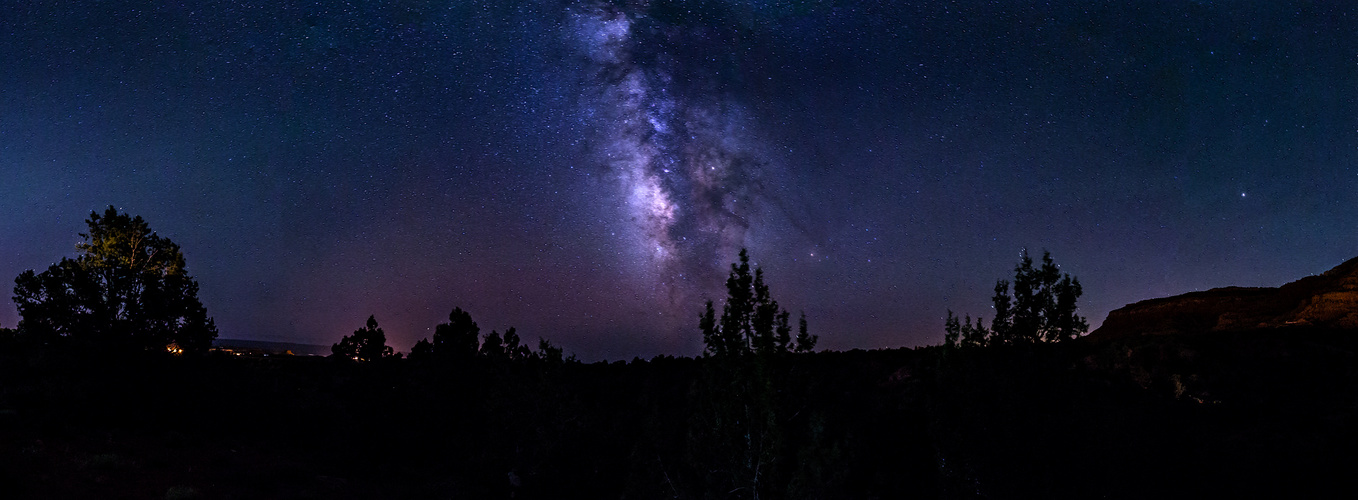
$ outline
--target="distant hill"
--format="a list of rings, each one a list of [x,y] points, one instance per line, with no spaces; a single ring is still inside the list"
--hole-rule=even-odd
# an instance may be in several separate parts
[[[1137,335],[1259,330],[1298,326],[1320,327],[1330,329],[1358,329],[1358,257],[1345,262],[1320,275],[1306,277],[1276,288],[1227,287],[1163,298],[1152,299],[1134,303],[1110,312],[1101,327],[1090,333],[1091,338],[1114,338]]]
[[[278,342],[238,339],[216,339],[213,343],[213,348],[220,348],[242,350],[255,350],[272,354],[283,354],[290,351],[295,355],[304,356],[308,355],[327,356],[331,353],[331,346],[296,343]]]

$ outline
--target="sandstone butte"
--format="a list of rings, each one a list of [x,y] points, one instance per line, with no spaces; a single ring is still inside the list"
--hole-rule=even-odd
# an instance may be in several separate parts
[[[1358,329],[1358,257],[1347,261],[1322,274],[1306,277],[1279,287],[1226,287],[1137,302],[1110,312],[1102,326],[1089,334],[1091,338],[1108,339],[1139,335],[1245,331],[1301,327],[1341,330]]]

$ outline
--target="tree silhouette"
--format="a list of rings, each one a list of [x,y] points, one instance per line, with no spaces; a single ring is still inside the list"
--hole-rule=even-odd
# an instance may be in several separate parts
[[[471,359],[477,355],[480,338],[480,329],[469,313],[460,308],[456,308],[450,313],[448,322],[437,325],[434,332],[431,352],[436,358]]]
[[[808,334],[804,314],[800,317],[798,335],[794,340],[790,336],[789,313],[780,307],[770,294],[769,289],[763,278],[763,269],[755,268],[752,274],[747,250],[742,249],[739,255],[739,262],[732,264],[726,284],[728,294],[720,319],[716,317],[713,302],[707,301],[699,322],[705,346],[704,355],[721,358],[746,355],[754,353],[765,354],[777,352],[808,352],[814,349],[818,336]]]
[[[982,347],[987,345],[990,332],[982,325],[982,318],[978,317],[973,325],[969,314],[961,326],[961,345],[969,347]]]
[[[370,316],[367,321],[365,327],[357,330],[350,336],[344,336],[340,341],[332,346],[332,356],[362,362],[370,361],[393,356],[393,349],[385,344],[386,340],[384,332],[379,326],[374,316]]]
[[[117,348],[164,349],[171,345],[188,352],[206,351],[217,334],[215,324],[197,297],[198,284],[186,271],[185,260],[179,245],[154,233],[142,218],[120,213],[110,205],[102,215],[92,211],[86,222],[89,232],[79,234],[85,240],[75,246],[80,253],[75,259],[64,258],[40,274],[29,269],[15,279],[14,300],[23,319],[18,327],[23,334],[43,342],[65,339]]]
[[[1030,256],[1025,249],[1021,255],[1020,263],[1016,267],[1013,285],[1012,312],[1012,321],[1007,332],[999,335],[1009,343],[1055,342],[1078,337],[1088,329],[1085,319],[1076,314],[1076,301],[1083,291],[1079,281],[1068,274],[1063,274],[1050,256],[1050,252],[1043,251],[1041,267],[1034,267]],[[997,311],[1001,304],[996,303]]]
[[[17,341],[16,337],[17,333],[15,329],[7,328],[0,326],[0,348],[8,347],[12,345]]]
[[[1013,318],[1012,300],[1009,294],[1010,281],[1005,280],[997,280],[992,298],[992,302],[995,313],[990,329],[992,337],[990,341],[997,343],[1006,343],[1010,342],[1009,334],[1012,330]],[[986,343],[984,338],[982,344]]]
[[[536,358],[564,361],[561,349],[553,346],[544,339],[540,339],[539,348],[536,352],[522,341],[515,328],[511,327],[502,334],[494,330],[483,339],[479,334],[479,327],[467,312],[458,307],[449,314],[449,321],[436,326],[432,342],[428,340],[420,340],[411,348],[410,359],[456,359],[465,361],[480,357],[492,360],[524,360]]]
[[[798,334],[795,340],[794,352],[809,352],[813,351],[818,340],[818,335],[809,335],[807,322],[805,313],[801,312],[799,320]]]
[[[504,346],[505,354],[509,359],[519,361],[529,359],[533,354],[532,350],[526,345],[521,344],[521,340],[514,327],[510,327],[504,334]]]
[[[1025,248],[1016,267],[1013,281],[997,280],[992,301],[996,314],[988,331],[978,317],[974,326],[969,316],[962,322],[949,311],[945,327],[945,345],[980,346],[995,344],[1028,344],[1042,342],[1057,342],[1078,337],[1088,330],[1086,319],[1076,314],[1077,301],[1083,290],[1078,279],[1060,271],[1048,252],[1044,250],[1040,267],[1034,267],[1034,262]]]
[[[540,359],[552,364],[560,364],[567,360],[563,354],[563,349],[555,346],[550,342],[544,338],[540,338],[538,350],[535,354]],[[573,354],[570,359],[574,359]]]
[[[960,331],[959,317],[958,319],[949,308],[945,322],[945,327],[944,346],[948,348],[954,348],[958,346]]]
[[[491,333],[486,335],[481,345],[479,353],[481,357],[492,360],[500,360],[505,358],[505,352],[503,339],[498,332],[493,329]]]
[[[748,252],[742,249],[737,263],[732,264],[726,283],[727,297],[719,318],[712,301],[707,301],[698,319],[705,346],[704,357],[707,361],[701,382],[694,424],[689,437],[691,453],[710,472],[706,486],[712,496],[731,497],[785,496],[791,456],[797,451],[789,446],[787,423],[796,412],[787,411],[785,360],[790,352],[811,352],[818,338],[808,333],[805,313],[799,319],[797,337],[792,337],[788,314],[772,297],[762,270],[750,266]]]
[[[964,319],[953,315],[952,311],[948,309],[945,324],[945,346],[951,348],[960,346],[965,347],[979,347],[987,345],[990,340],[990,331],[985,328],[980,317],[973,323],[969,314]]]
[[[433,344],[427,339],[421,339],[414,344],[411,349],[407,359],[418,360],[433,359]]]

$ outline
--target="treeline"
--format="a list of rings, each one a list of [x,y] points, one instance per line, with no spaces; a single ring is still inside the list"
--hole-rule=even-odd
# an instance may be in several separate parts
[[[1353,362],[1358,340],[1349,332],[1296,329],[1227,335],[1140,337],[1098,343],[1080,335],[1087,326],[1074,307],[1082,288],[1045,255],[1038,266],[1024,253],[1011,281],[997,282],[992,322],[948,317],[943,347],[820,353],[803,314],[794,322],[744,251],[729,270],[723,303],[708,302],[694,323],[706,346],[701,357],[580,363],[542,339],[534,350],[512,328],[483,335],[469,313],[459,308],[400,360],[374,317],[332,346],[332,357],[237,358],[204,353],[215,333],[175,245],[149,231],[141,220],[111,210],[91,216],[82,255],[15,281],[23,320],[17,329],[0,331],[0,488],[7,498],[875,498],[1306,497],[1358,486],[1349,471],[1358,463],[1358,373]]]
[[[196,297],[197,284],[187,273],[179,246],[151,231],[143,219],[109,210],[91,214],[78,259],[64,259],[43,273],[25,272],[16,280],[15,299],[24,320],[0,340],[0,350],[38,371],[18,373],[37,386],[61,381],[47,390],[16,392],[40,402],[29,406],[51,412],[51,423],[82,414],[57,395],[76,394],[108,411],[108,421],[144,420],[181,428],[180,421],[209,420],[218,428],[277,435],[240,422],[286,423],[289,418],[338,418],[346,424],[327,427],[344,449],[306,442],[339,457],[362,451],[354,460],[398,451],[405,457],[427,457],[462,450],[442,459],[477,474],[453,476],[474,485],[454,489],[483,495],[532,490],[526,485],[561,487],[606,484],[629,488],[668,488],[669,494],[748,498],[798,496],[834,489],[853,474],[835,470],[849,451],[837,434],[826,434],[827,417],[802,389],[815,385],[800,363],[818,341],[802,314],[793,335],[790,314],[773,299],[761,269],[751,267],[746,251],[732,264],[720,317],[711,301],[696,323],[706,345],[702,359],[656,358],[657,381],[620,384],[613,370],[649,371],[636,365],[585,367],[543,338],[532,350],[512,328],[483,335],[469,313],[457,308],[401,362],[375,318],[334,344],[326,365],[295,361],[272,365],[280,378],[261,387],[222,377],[225,373],[247,380],[260,376],[221,357],[203,356],[217,330]],[[644,481],[603,481],[596,475],[604,463],[639,454],[640,461],[614,464],[648,478]],[[206,396],[208,387],[235,387],[249,394],[248,401],[223,402]],[[395,423],[420,432],[394,437],[396,445],[365,430]],[[173,404],[143,392],[155,376],[166,377],[156,394],[173,393]],[[559,476],[575,467],[574,458],[584,458],[595,470]],[[300,406],[282,395],[295,389],[298,398],[320,406]],[[57,367],[76,378],[54,377],[47,369]],[[107,370],[135,377],[98,377]],[[632,419],[619,423],[612,416],[630,414]],[[599,392],[616,385],[621,393]],[[82,425],[102,424],[74,417]],[[607,451],[584,451],[602,445]]]
[[[449,321],[436,326],[433,339],[420,339],[409,351],[409,360],[435,362],[465,362],[478,358],[493,361],[542,361],[557,363],[574,360],[574,356],[564,358],[562,349],[551,344],[548,340],[540,338],[536,350],[530,348],[527,344],[523,344],[515,328],[510,327],[503,334],[493,330],[483,338],[480,334],[480,328],[467,311],[455,307],[449,316]],[[346,336],[332,346],[332,357],[360,362],[365,362],[388,358],[401,358],[402,354],[394,352],[392,347],[386,345],[385,332],[379,327],[375,316],[369,316],[365,326]]]
[[[826,498],[931,491],[928,447],[904,429],[924,424],[917,414],[888,395],[900,389],[875,385],[888,372],[885,364],[858,364],[848,371],[817,364],[812,352],[817,341],[802,315],[793,335],[789,312],[774,300],[762,274],[742,251],[727,280],[728,295],[719,315],[710,301],[696,323],[707,347],[702,358],[658,357],[648,361],[582,364],[542,339],[535,350],[523,344],[514,328],[484,335],[469,313],[458,308],[404,359],[395,356],[375,318],[334,345],[331,358],[241,358],[205,355],[174,355],[164,349],[130,347],[113,353],[91,349],[66,349],[87,339],[82,336],[20,336],[0,343],[0,411],[12,407],[23,424],[6,438],[44,443],[36,461],[1,453],[18,497],[106,496],[154,484],[164,492],[222,497],[415,498],[458,496],[477,498]],[[140,480],[109,491],[105,467]],[[67,436],[90,432],[108,436],[100,445],[68,441]],[[290,471],[285,479],[269,471],[278,466]],[[906,426],[882,434],[884,423]],[[249,458],[234,456],[241,448],[254,450]]]

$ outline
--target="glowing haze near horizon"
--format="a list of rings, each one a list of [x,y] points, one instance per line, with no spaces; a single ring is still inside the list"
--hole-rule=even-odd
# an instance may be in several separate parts
[[[1226,285],[1275,286],[1358,256],[1358,12],[1343,2],[1129,2],[1129,6],[1063,2],[1039,6],[965,2],[836,2],[616,1],[258,3],[109,1],[80,7],[64,2],[4,2],[0,25],[0,278],[47,266],[73,250],[86,215],[109,204],[146,218],[155,230],[181,244],[222,337],[330,344],[375,314],[393,346],[405,351],[457,306],[469,310],[485,332],[514,326],[530,342],[544,336],[589,360],[700,352],[695,320],[704,299],[721,299],[725,268],[743,247],[765,268],[776,299],[795,313],[804,310],[826,349],[876,348],[938,343],[945,309],[988,316],[990,287],[1010,272],[1021,248],[1046,249],[1086,286],[1081,309],[1096,326],[1110,310],[1137,300]],[[12,305],[2,305],[0,327],[19,321]]]

